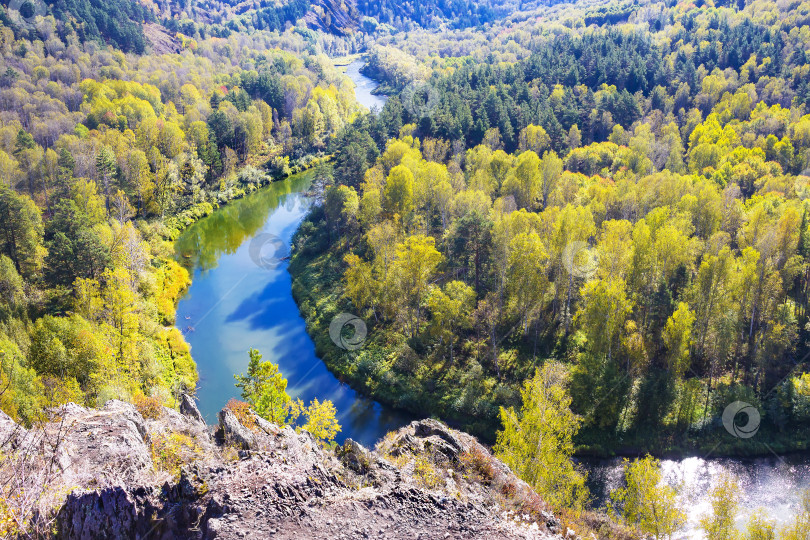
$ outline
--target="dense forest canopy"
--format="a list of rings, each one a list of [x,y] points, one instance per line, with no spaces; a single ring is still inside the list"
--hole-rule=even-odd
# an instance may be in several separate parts
[[[555,12],[565,24],[526,21],[495,26],[491,32],[533,32],[537,37],[520,42],[526,53],[511,55],[518,43],[507,40],[480,47],[473,56],[434,53],[464,43],[465,30],[445,37],[420,31],[401,49],[402,38],[383,39],[369,53],[369,70],[396,92],[377,117],[359,119],[335,140],[334,177],[341,186],[328,193],[322,215],[313,216],[314,228],[301,228],[301,259],[308,261],[296,285],[304,310],[322,294],[345,295],[339,309],[355,309],[375,327],[370,346],[354,356],[325,349],[337,370],[382,399],[421,412],[436,411],[490,437],[499,423],[499,406],[518,403],[518,387],[549,359],[561,360],[569,371],[573,409],[585,418],[578,443],[597,452],[612,444],[687,446],[711,439],[724,406],[738,398],[766,410],[773,441],[807,427],[808,243],[807,195],[810,161],[806,3],[783,6],[756,2],[741,7],[639,5],[623,26],[570,24],[569,12]],[[334,284],[334,275],[343,276],[342,285],[318,291],[320,279]],[[308,314],[314,326],[329,317],[322,310]],[[360,152],[372,139],[379,154]],[[490,51],[487,62],[473,57]],[[779,17],[764,16],[766,6]]]
[[[69,35],[74,35],[82,42],[90,40],[114,45],[118,49],[128,52],[145,53],[146,43],[141,24],[154,20],[153,14],[141,3],[122,0],[113,0],[102,2],[96,2],[89,0],[62,0],[46,2],[42,0],[26,0],[22,2],[4,2],[0,9],[0,18],[6,27],[12,27],[17,35],[34,38],[39,33],[47,39],[55,33],[62,42]],[[48,18],[47,22],[48,28],[37,28],[37,16]]]

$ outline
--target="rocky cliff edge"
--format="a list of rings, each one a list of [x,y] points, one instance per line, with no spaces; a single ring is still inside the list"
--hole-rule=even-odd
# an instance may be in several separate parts
[[[227,408],[219,414],[219,426],[214,430],[205,425],[191,398],[183,398],[180,412],[162,407],[146,417],[130,404],[110,400],[103,409],[87,409],[70,403],[54,412],[52,420],[42,428],[27,431],[0,413],[0,451],[5,459],[0,467],[0,481],[27,495],[30,514],[41,530],[65,539],[205,539],[218,538],[353,539],[357,538],[414,539],[475,538],[530,539],[570,537],[536,494],[474,438],[434,420],[420,420],[387,435],[372,451],[349,439],[342,445],[323,446],[306,432],[275,426],[248,412],[239,416]]]

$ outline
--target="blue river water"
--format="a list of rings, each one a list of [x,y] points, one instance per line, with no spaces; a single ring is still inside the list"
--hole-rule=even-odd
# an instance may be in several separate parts
[[[376,95],[372,93],[379,84],[370,78],[363,75],[360,71],[364,64],[363,60],[357,59],[346,67],[346,75],[350,77],[355,84],[355,93],[357,101],[369,109],[378,111],[382,109],[386,100],[385,96]]]
[[[386,433],[407,423],[411,417],[363,397],[336,379],[316,355],[314,346],[291,293],[291,279],[285,260],[269,266],[256,257],[257,245],[272,235],[287,247],[312,202],[305,194],[310,182],[309,174],[303,173],[272,185],[257,193],[231,203],[188,228],[176,242],[176,251],[182,262],[193,272],[192,285],[178,304],[177,324],[189,342],[200,376],[197,392],[201,411],[209,423],[215,423],[217,413],[230,398],[239,397],[239,390],[234,385],[234,374],[247,372],[249,348],[257,348],[263,355],[263,359],[276,363],[288,381],[288,392],[307,403],[314,398],[331,400],[335,404],[342,429],[338,441],[350,437],[370,447]],[[266,259],[273,259],[276,245],[270,245]]]

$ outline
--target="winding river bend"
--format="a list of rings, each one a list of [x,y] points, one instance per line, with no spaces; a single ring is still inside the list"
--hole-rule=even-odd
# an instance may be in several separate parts
[[[286,261],[270,265],[257,261],[256,252],[260,249],[264,261],[280,258],[285,248],[274,254],[276,242],[266,242],[266,238],[276,238],[285,246],[289,245],[293,234],[309,209],[311,202],[305,193],[310,183],[310,173],[303,173],[273,184],[257,193],[231,203],[188,228],[176,242],[176,251],[193,274],[193,284],[178,305],[177,323],[191,345],[200,376],[198,391],[200,409],[208,423],[216,423],[216,413],[233,397],[239,397],[232,374],[245,372],[248,364],[248,349],[252,347],[261,351],[264,359],[276,363],[289,382],[288,392],[306,403],[315,398],[333,400],[342,429],[338,441],[350,437],[371,447],[382,434],[408,423],[411,418],[361,396],[335,378],[318,357],[291,293],[291,281]]]
[[[176,242],[176,253],[193,274],[193,284],[178,306],[177,324],[190,344],[200,375],[198,391],[200,409],[210,424],[216,422],[216,414],[230,398],[239,396],[232,374],[247,371],[249,347],[258,348],[266,359],[277,363],[289,382],[288,392],[306,402],[315,397],[333,400],[343,429],[338,441],[350,437],[370,447],[386,433],[407,423],[411,417],[363,397],[336,379],[317,356],[291,293],[291,279],[284,261],[270,268],[254,262],[257,244],[272,235],[286,246],[310,207],[311,201],[305,194],[310,185],[310,173],[301,173],[228,205],[188,228]],[[740,500],[743,510],[737,522],[743,530],[748,515],[761,506],[782,523],[797,510],[801,491],[810,487],[810,458],[806,456],[786,456],[745,460],[689,458],[675,461],[662,460],[667,480],[674,484],[684,483],[689,525],[677,538],[703,538],[698,525],[700,517],[709,510],[708,490],[717,474],[723,470],[730,470],[740,477],[742,493]],[[610,490],[619,486],[621,479],[621,461],[616,459],[584,462],[589,472],[589,486],[597,504],[604,503]],[[359,73],[361,60],[348,65],[346,72],[355,82],[358,101],[370,109],[381,108],[384,98],[370,94],[376,83]]]

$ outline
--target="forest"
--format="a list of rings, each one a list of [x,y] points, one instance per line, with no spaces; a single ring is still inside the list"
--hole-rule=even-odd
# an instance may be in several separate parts
[[[328,139],[358,113],[352,89],[324,57],[285,51],[304,47],[300,40],[281,51],[278,35],[185,41],[181,54],[140,55],[101,45],[63,20],[50,15],[39,18],[34,40],[30,29],[0,26],[1,73],[0,103],[0,290],[0,409],[28,426],[52,407],[69,401],[93,406],[114,398],[134,401],[149,399],[172,406],[181,391],[194,391],[198,374],[182,334],[173,326],[176,301],[189,283],[188,272],[175,261],[171,242],[185,225],[220,205],[275,179],[318,162]]]
[[[323,209],[298,231],[294,292],[311,326],[326,324],[332,311],[356,311],[372,328],[367,347],[354,353],[339,351],[324,339],[318,350],[336,371],[379,399],[421,413],[438,413],[487,438],[494,438],[504,406],[520,404],[519,386],[550,358],[563,363],[569,373],[573,410],[585,420],[577,438],[580,451],[600,453],[623,447],[680,451],[717,444],[724,432],[718,420],[727,404],[740,399],[765,411],[761,429],[770,432],[770,447],[802,449],[808,426],[808,229],[807,196],[810,152],[806,36],[805,5],[796,4],[772,20],[762,16],[757,2],[743,9],[671,7],[657,14],[658,25],[636,23],[617,28],[576,28],[539,42],[522,60],[482,63],[467,57],[439,58],[384,46],[371,50],[368,67],[392,89],[405,89],[376,116],[359,118],[335,138],[332,172],[336,185],[327,192]],[[767,452],[757,441],[740,439],[720,444],[729,453]]]

